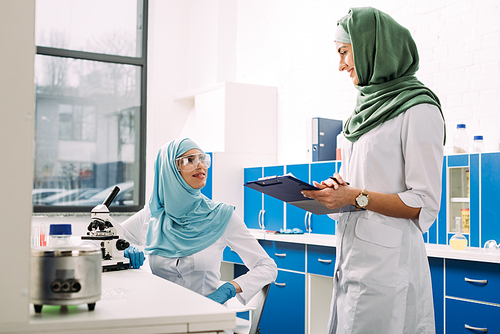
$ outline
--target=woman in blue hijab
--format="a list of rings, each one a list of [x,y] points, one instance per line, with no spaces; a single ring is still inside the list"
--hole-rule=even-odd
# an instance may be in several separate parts
[[[244,305],[248,301],[267,284],[275,280],[277,273],[276,265],[251,234],[242,220],[235,214],[233,206],[211,200],[200,192],[206,183],[207,171],[211,163],[209,155],[204,152],[191,140],[186,138],[169,142],[159,150],[155,163],[154,183],[149,205],[124,222],[125,237],[135,245],[144,245],[148,258],[152,273],[163,278],[183,286],[208,297],[222,304],[236,295]],[[220,286],[220,267],[223,251],[228,246],[238,253],[249,270],[246,274]]]

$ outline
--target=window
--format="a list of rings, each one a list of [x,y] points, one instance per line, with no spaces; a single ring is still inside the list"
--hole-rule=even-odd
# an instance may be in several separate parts
[[[36,105],[35,138],[35,157],[33,203],[35,212],[88,212],[93,207],[102,203],[116,184],[121,189],[112,205],[111,211],[135,211],[143,205],[144,191],[144,174],[145,130],[147,35],[147,16],[148,0],[36,0],[36,34],[37,53],[35,61]]]

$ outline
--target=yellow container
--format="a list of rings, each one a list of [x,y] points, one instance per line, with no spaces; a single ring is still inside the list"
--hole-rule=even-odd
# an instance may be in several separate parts
[[[461,209],[462,221],[462,233],[469,233],[470,230],[469,215],[470,210],[468,208],[466,209]]]
[[[470,198],[470,185],[469,181],[470,183],[469,176],[469,170],[466,170],[466,177],[467,193],[467,198]]]

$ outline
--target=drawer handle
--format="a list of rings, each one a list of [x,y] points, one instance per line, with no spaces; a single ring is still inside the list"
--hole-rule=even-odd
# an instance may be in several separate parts
[[[318,261],[322,263],[331,264],[332,262],[332,260],[330,260],[318,259]]]
[[[283,254],[275,253],[275,256],[280,257],[284,257],[282,258],[286,257],[286,253]]]
[[[479,328],[470,326],[466,324],[465,323],[465,328],[471,330],[478,331],[486,333],[488,332],[488,329],[486,328]]]
[[[277,286],[284,287],[286,286],[286,283],[280,283],[275,282],[273,283]]]
[[[470,279],[466,277],[465,276],[465,281],[470,283],[474,283],[483,284],[485,285],[489,282],[486,280],[480,280]]]

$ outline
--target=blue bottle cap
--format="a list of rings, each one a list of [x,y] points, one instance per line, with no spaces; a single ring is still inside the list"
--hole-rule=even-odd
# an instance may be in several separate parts
[[[457,129],[462,128],[464,128],[465,130],[466,126],[465,124],[457,124]]]
[[[476,140],[483,140],[483,136],[482,135],[478,135],[473,137],[475,141]]]
[[[49,235],[70,235],[72,234],[71,225],[72,224],[51,224],[50,227]]]

